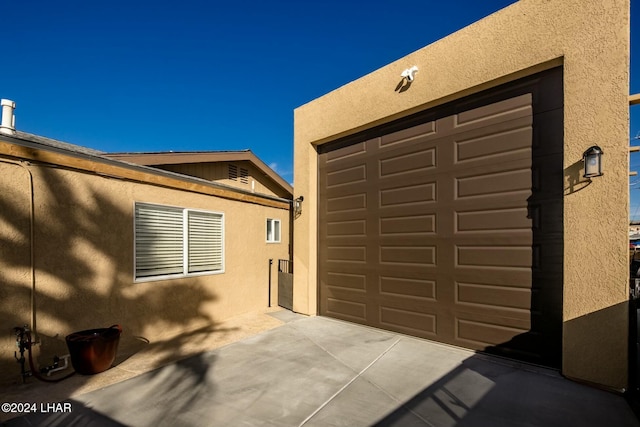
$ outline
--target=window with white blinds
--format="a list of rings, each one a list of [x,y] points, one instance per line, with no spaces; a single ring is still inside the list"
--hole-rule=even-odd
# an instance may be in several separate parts
[[[166,276],[200,274],[224,271],[224,215],[219,213],[143,203],[135,203],[135,279],[155,278]]]
[[[188,273],[222,270],[223,259],[222,230],[222,216],[218,214],[213,214],[208,212],[196,211],[187,211],[188,221]]]

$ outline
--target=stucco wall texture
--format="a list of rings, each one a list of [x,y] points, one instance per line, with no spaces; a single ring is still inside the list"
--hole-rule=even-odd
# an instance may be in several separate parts
[[[34,163],[26,167],[2,162],[0,157],[0,191],[3,195],[0,206],[0,323],[8,329],[14,326],[32,325],[31,300],[32,295],[30,245],[34,242],[35,284],[35,316],[38,335],[42,343],[38,348],[41,366],[50,364],[54,355],[68,354],[63,338],[71,332],[121,324],[124,330],[123,338],[143,337],[152,343],[200,328],[214,329],[218,322],[236,315],[266,308],[268,304],[269,259],[273,259],[271,302],[277,306],[277,260],[289,258],[289,210],[281,209],[117,179]],[[134,283],[134,263],[133,220],[134,202],[145,202],[220,212],[225,214],[225,273],[177,279]],[[15,340],[7,333],[0,336],[0,387],[20,381],[19,367],[14,358]],[[281,244],[266,243],[266,218],[280,219],[281,223]],[[30,186],[28,171],[33,176],[34,236],[30,238]]]
[[[620,390],[627,388],[628,272],[627,258],[628,194],[628,125],[630,0],[583,1],[579,0],[521,0],[512,5],[295,110],[294,127],[295,197],[305,195],[305,213],[295,221],[294,240],[296,273],[294,281],[294,310],[314,315],[317,308],[317,214],[317,145],[348,135],[556,66],[562,66],[564,73],[564,166],[565,170],[564,229],[563,374],[568,377]],[[579,167],[583,152],[592,145],[599,145],[604,151],[604,175],[578,191],[569,187],[570,175]],[[420,68],[411,87],[404,92],[395,92],[402,70],[415,65]]]

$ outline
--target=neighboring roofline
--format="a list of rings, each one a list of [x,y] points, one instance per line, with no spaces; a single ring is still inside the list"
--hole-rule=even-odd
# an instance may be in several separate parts
[[[47,163],[82,170],[100,175],[146,183],[202,193],[220,197],[287,209],[291,202],[290,199],[255,193],[235,187],[214,182],[207,180],[144,165],[108,158],[102,152],[22,132],[16,132],[16,136],[0,135],[0,155],[36,162]],[[91,162],[93,166],[86,163]]]
[[[272,180],[289,193],[293,195],[293,187],[272,169],[261,160],[250,150],[244,150],[240,151],[196,151],[174,152],[156,152],[104,153],[107,157],[148,166],[157,165],[222,162],[228,162],[247,161],[253,164],[266,176]]]
[[[98,150],[61,141],[50,138],[16,130],[13,136],[17,139],[34,142],[46,146],[84,154],[100,156],[105,154],[105,152]],[[4,138],[9,135],[3,135]]]

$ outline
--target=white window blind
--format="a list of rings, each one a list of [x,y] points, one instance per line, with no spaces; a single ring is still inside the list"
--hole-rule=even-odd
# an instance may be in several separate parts
[[[183,209],[152,205],[136,204],[135,215],[136,277],[144,277],[175,274],[181,274],[183,270]]]
[[[196,211],[188,211],[188,273],[221,270],[223,258],[222,247],[222,219],[220,215]]]
[[[142,203],[135,203],[135,278],[145,278],[222,271],[224,265],[223,222],[224,214]]]

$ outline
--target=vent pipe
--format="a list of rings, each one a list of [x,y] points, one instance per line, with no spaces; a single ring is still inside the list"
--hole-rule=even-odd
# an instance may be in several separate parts
[[[13,135],[15,132],[15,115],[14,117],[15,102],[7,99],[0,100],[0,104],[2,108],[2,117],[0,127],[0,133],[9,135]]]

